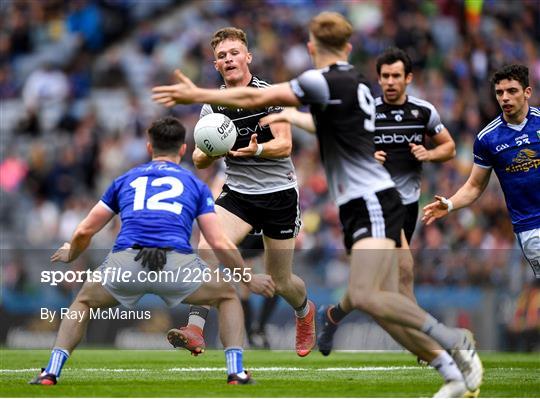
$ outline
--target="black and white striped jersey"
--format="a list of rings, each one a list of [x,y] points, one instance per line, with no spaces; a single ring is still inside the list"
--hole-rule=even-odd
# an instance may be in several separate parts
[[[295,79],[290,81],[291,88],[299,100],[304,104],[309,104],[315,122],[321,157],[325,170],[330,192],[339,207],[353,199],[361,198],[394,186],[389,174],[374,158],[375,147],[373,141],[375,114],[375,104],[366,80],[353,66],[345,62],[339,62],[328,67],[317,70],[308,70]]]
[[[425,145],[425,136],[433,136],[441,132],[444,128],[438,112],[431,103],[412,96],[407,96],[405,103],[400,105],[386,104],[381,96],[375,99],[376,109],[376,116],[374,141],[376,149],[385,151],[387,155],[384,165],[391,175],[402,198],[404,204],[409,204],[418,201],[420,193],[422,162],[417,160],[411,152],[410,144]]]
[[[245,194],[262,194],[280,191],[296,187],[297,185],[295,170],[290,157],[275,159],[260,157],[236,157],[225,156],[226,171],[225,169],[226,178],[225,183],[233,190]],[[270,113],[281,112],[282,107],[269,107],[258,109],[228,108],[227,107],[205,104],[201,110],[200,118],[210,113],[221,113],[227,115],[234,123],[237,129],[237,138],[232,150],[248,146],[253,133],[257,133],[257,142],[262,144],[271,140],[273,136],[269,126],[261,127],[258,120]],[[270,84],[258,78],[253,76],[248,86],[259,88],[269,87]],[[223,84],[220,89],[227,89]]]

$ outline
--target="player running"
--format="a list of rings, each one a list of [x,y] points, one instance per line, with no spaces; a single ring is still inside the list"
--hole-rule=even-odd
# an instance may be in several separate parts
[[[238,136],[232,151],[225,156],[225,183],[216,201],[216,210],[222,229],[229,239],[238,246],[253,229],[262,231],[265,251],[264,258],[266,272],[271,275],[276,285],[276,294],[280,295],[294,308],[296,317],[296,351],[299,356],[308,356],[315,344],[315,305],[308,299],[304,281],[292,273],[295,239],[301,226],[297,183],[294,166],[290,157],[292,145],[290,125],[286,123],[276,124],[270,128],[260,126],[258,122],[261,117],[282,110],[277,107],[260,107],[254,110],[205,104],[201,111],[201,117],[213,112],[226,114],[236,124]],[[252,59],[245,32],[233,27],[225,27],[214,33],[211,43],[215,58],[214,65],[223,78],[225,84],[220,88],[245,87],[264,89],[271,85],[250,73],[249,66]],[[184,347],[195,354],[201,353],[205,345],[202,333],[208,311],[202,307],[191,307],[187,327],[171,330],[169,337],[172,345]],[[218,157],[210,157],[196,147],[193,156],[195,167],[200,169],[209,167]],[[209,265],[216,267],[218,262],[203,236],[199,244],[199,253]]]
[[[477,134],[473,149],[474,163],[468,181],[449,199],[435,195],[436,201],[424,207],[423,221],[429,225],[435,220],[444,217],[452,211],[469,206],[480,196],[488,184],[493,169],[502,188],[517,240],[525,257],[531,266],[536,278],[540,278],[540,109],[530,106],[528,102],[532,94],[532,89],[529,85],[528,67],[514,64],[503,67],[494,73],[491,82],[502,113]]]
[[[227,362],[228,384],[247,384],[252,382],[250,374],[244,370],[242,362],[243,324],[242,309],[234,288],[224,281],[223,275],[213,272],[193,253],[190,242],[193,221],[197,220],[200,230],[221,261],[231,268],[243,268],[244,262],[236,247],[221,231],[215,211],[213,198],[208,187],[189,171],[178,165],[186,150],[184,127],[176,118],[167,117],[155,121],[148,130],[149,140],[147,148],[152,157],[152,161],[134,168],[114,181],[99,201],[77,228],[70,243],[66,243],[50,258],[54,262],[72,262],[88,247],[93,236],[103,228],[116,214],[120,214],[122,227],[111,253],[97,270],[103,274],[116,270],[117,274],[129,272],[134,278],[107,280],[103,282],[85,282],[69,310],[84,316],[79,320],[63,319],[47,366],[30,384],[55,385],[65,363],[84,335],[90,316],[90,309],[107,308],[120,304],[132,308],[145,293],[153,293],[160,296],[170,308],[181,303],[206,304],[218,307],[220,332]],[[273,296],[274,284],[268,275],[252,275],[249,282],[249,270],[244,270],[246,284],[253,292]],[[151,282],[156,280],[139,276],[147,272],[164,272],[177,278]],[[211,276],[209,282],[191,277],[205,272]]]
[[[448,131],[441,122],[438,112],[429,102],[407,95],[406,88],[412,80],[412,68],[410,59],[404,51],[396,48],[390,48],[377,58],[377,71],[384,96],[375,99],[376,115],[374,143],[376,148],[375,157],[388,170],[405,206],[405,220],[401,236],[401,245],[402,251],[398,251],[399,279],[399,292],[416,302],[413,287],[413,259],[408,245],[414,232],[418,215],[418,203],[420,192],[422,161],[443,162],[453,157],[455,153],[455,145]],[[417,353],[422,353],[422,359],[436,369],[446,381],[453,381],[438,394],[445,396],[458,394],[466,390],[460,373],[449,354],[425,335],[414,334],[400,338],[409,340],[408,348],[416,347]],[[319,352],[328,357],[333,347],[333,338],[341,321],[353,310],[346,296],[341,302],[334,306],[321,306],[318,313],[321,326],[318,337]],[[286,108],[283,112],[265,117],[260,121],[263,125],[279,121],[285,121],[296,124],[308,131],[315,132],[315,123],[309,113],[301,113],[294,108]],[[428,151],[424,146],[427,135],[436,147]],[[431,351],[422,351],[426,347],[430,347]],[[419,346],[421,339],[425,343]]]
[[[257,108],[272,105],[298,106],[307,104],[316,123],[316,132],[331,195],[339,208],[347,249],[351,251],[351,270],[346,295],[352,306],[369,314],[397,339],[408,334],[404,329],[427,334],[444,348],[450,350],[464,378],[468,390],[475,391],[482,382],[483,369],[469,331],[447,327],[425,312],[406,296],[398,292],[398,272],[395,248],[399,242],[405,212],[399,195],[387,171],[373,157],[375,149],[372,137],[375,127],[375,105],[366,81],[347,60],[352,46],[348,41],[352,33],[352,27],[339,13],[323,12],[311,20],[308,50],[317,69],[309,70],[289,82],[280,84],[261,90],[250,88],[235,88],[223,91],[198,88],[179,71],[175,71],[179,84],[153,88],[153,100],[166,106],[202,102],[225,106]]]

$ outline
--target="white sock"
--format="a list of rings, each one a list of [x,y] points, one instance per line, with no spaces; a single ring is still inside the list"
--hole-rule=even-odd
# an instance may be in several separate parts
[[[438,373],[442,376],[445,381],[458,381],[463,380],[463,377],[452,357],[445,351],[440,351],[437,357],[430,362],[430,365],[437,370]]]
[[[461,337],[459,330],[454,328],[450,328],[439,322],[435,318],[428,313],[423,326],[422,327],[422,331],[432,338],[438,343],[445,349],[449,350],[454,348],[459,342]]]
[[[310,308],[309,307],[309,302],[306,297],[305,304],[305,305],[298,308],[295,308],[295,314],[297,318],[305,318],[308,313]]]
[[[209,310],[204,307],[192,305],[190,308],[188,319],[188,325],[194,325],[198,327],[202,330],[204,330],[206,319],[208,315]]]
[[[188,325],[194,325],[198,327],[202,330],[204,329],[205,324],[206,320],[203,318],[197,315],[190,315],[188,318]]]

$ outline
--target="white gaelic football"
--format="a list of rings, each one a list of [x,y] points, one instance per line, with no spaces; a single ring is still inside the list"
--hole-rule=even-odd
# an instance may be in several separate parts
[[[233,146],[237,137],[237,131],[235,125],[226,115],[219,113],[211,113],[201,118],[197,123],[194,129],[194,139],[197,146],[199,148],[208,155],[213,156],[218,156],[226,154]]]

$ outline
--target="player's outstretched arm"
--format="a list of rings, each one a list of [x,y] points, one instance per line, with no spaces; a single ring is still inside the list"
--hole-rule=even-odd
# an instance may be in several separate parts
[[[165,86],[159,86],[152,89],[153,94],[152,97],[153,101],[169,107],[180,104],[205,103],[229,107],[244,108],[256,108],[274,105],[293,106],[297,106],[301,105],[288,83],[284,83],[272,86],[268,88],[262,89],[251,87],[238,87],[225,90],[207,89],[203,89],[198,87],[180,71],[176,69],[175,74],[178,80],[177,84]]]
[[[271,125],[278,122],[287,122],[311,133],[315,133],[316,127],[313,118],[311,114],[307,112],[302,112],[293,107],[286,107],[282,112],[278,113],[274,113],[260,119],[260,123],[262,126]]]
[[[202,234],[210,246],[214,251],[216,256],[223,265],[230,269],[239,268],[244,271],[243,275],[252,275],[250,281],[245,281],[246,286],[254,293],[263,295],[267,297],[273,297],[275,290],[275,285],[270,275],[263,274],[251,274],[250,270],[246,265],[240,253],[234,244],[222,231],[217,214],[213,213],[206,213],[197,217],[197,222]]]
[[[427,205],[423,208],[424,214],[421,220],[428,225],[434,221],[447,215],[450,211],[459,209],[471,205],[482,193],[488,184],[491,173],[491,168],[484,168],[474,164],[470,175],[467,181],[453,196],[448,199],[441,196],[435,196],[436,201]]]
[[[77,227],[73,235],[70,243],[64,243],[62,247],[57,250],[51,257],[51,261],[56,262],[63,262],[68,263],[78,258],[78,257],[89,245],[93,236],[103,228],[115,215],[112,211],[100,203],[97,203],[92,209],[84,220]]]

